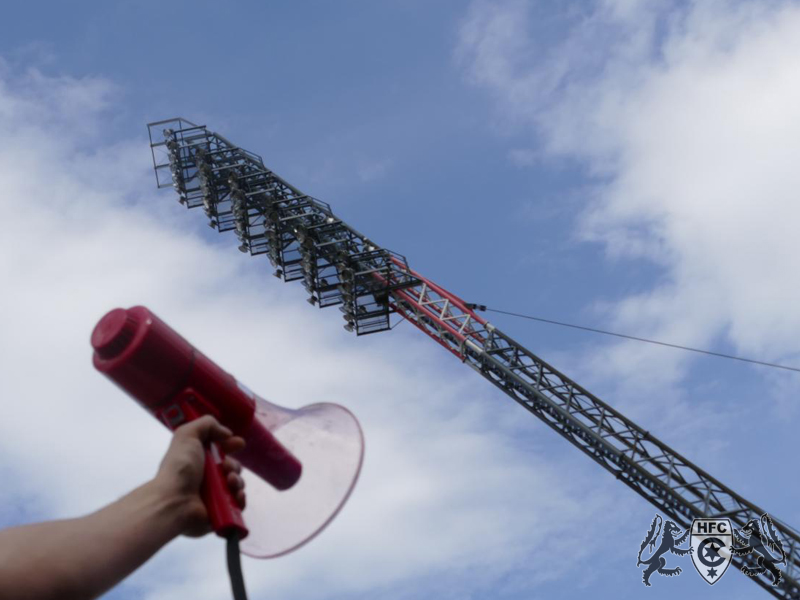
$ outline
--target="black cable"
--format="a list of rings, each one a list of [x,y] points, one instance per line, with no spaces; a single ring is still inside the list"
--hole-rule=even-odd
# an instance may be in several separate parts
[[[622,338],[642,342],[688,351],[764,366],[792,371],[796,372],[800,372],[800,368],[777,364],[721,353],[700,349],[654,340],[623,334],[562,322],[485,307],[484,305],[470,304],[465,305],[469,308],[488,311],[536,321],[576,329]]]
[[[241,566],[238,533],[234,531],[227,538],[227,559],[229,575],[230,577],[234,600],[247,600],[247,598]]]

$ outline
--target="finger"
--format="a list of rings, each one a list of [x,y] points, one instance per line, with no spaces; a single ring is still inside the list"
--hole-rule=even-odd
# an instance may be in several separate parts
[[[191,437],[198,439],[204,443],[212,441],[222,442],[230,438],[233,434],[231,430],[220,424],[212,415],[205,415],[183,425],[176,430],[176,435]]]
[[[232,436],[223,441],[220,445],[225,453],[235,453],[240,451],[246,446],[245,441],[242,437],[236,436]]]
[[[246,505],[246,496],[244,490],[239,490],[236,494],[236,499],[237,503],[241,509],[244,509]]]
[[[188,537],[193,538],[197,538],[202,537],[212,532],[213,529],[209,522],[205,524],[193,526],[188,530],[183,533]],[[238,498],[237,501],[238,504]]]
[[[224,470],[227,472],[241,473],[242,467],[241,462],[234,458],[230,456],[226,456],[223,463]]]
[[[228,473],[227,478],[227,482],[230,489],[234,492],[239,490],[243,490],[245,486],[245,482],[238,474],[234,473]]]

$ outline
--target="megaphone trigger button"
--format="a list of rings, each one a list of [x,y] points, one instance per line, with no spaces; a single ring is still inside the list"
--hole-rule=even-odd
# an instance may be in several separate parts
[[[162,411],[160,416],[169,429],[173,430],[186,421],[186,418],[179,404],[173,404]]]

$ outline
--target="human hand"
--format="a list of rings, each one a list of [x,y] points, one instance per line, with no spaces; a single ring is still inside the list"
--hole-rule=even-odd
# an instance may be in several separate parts
[[[204,473],[205,445],[214,441],[226,455],[223,464],[230,490],[240,507],[245,508],[244,482],[240,475],[241,463],[229,455],[243,449],[245,444],[244,439],[233,435],[231,431],[222,425],[212,416],[206,415],[181,426],[175,430],[171,443],[155,477],[154,482],[169,504],[173,506],[180,533],[192,537],[199,537],[211,531],[207,510],[201,498],[200,491]]]

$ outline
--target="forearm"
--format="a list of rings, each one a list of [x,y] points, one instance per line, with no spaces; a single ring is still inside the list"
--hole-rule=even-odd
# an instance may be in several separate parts
[[[173,498],[161,492],[154,479],[100,511],[81,518],[23,526],[0,532],[0,598],[15,598],[21,600],[87,600],[98,597],[144,563],[164,545],[179,534],[183,525],[179,521],[181,508]]]

